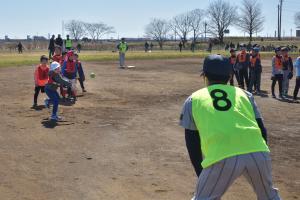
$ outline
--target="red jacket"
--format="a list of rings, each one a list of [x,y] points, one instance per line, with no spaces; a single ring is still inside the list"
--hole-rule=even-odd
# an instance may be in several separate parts
[[[52,58],[52,60],[61,64],[62,66],[63,62],[63,58],[62,55],[54,55]]]

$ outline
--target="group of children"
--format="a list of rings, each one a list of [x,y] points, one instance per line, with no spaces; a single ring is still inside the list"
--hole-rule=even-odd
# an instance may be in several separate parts
[[[235,75],[239,87],[248,91],[254,94],[261,95],[261,88],[260,90],[261,83],[261,79],[262,67],[260,55],[259,51],[261,51],[257,45],[253,46],[252,51],[249,53],[246,52],[246,44],[240,44],[241,51],[237,54],[235,49],[231,49],[230,52],[231,56],[229,58],[230,63],[232,67],[232,76],[230,80],[230,84],[234,86],[234,77]],[[277,81],[279,86],[279,98],[283,99],[287,98],[289,89],[289,82],[293,77],[293,63],[292,59],[288,54],[289,49],[285,47],[279,47],[275,49],[275,55],[272,59],[272,74],[271,78],[272,82],[271,89],[273,98],[276,98],[275,92],[275,88]],[[293,95],[293,101],[297,102],[297,97],[300,85],[299,83],[300,69],[299,63],[300,61],[300,56],[295,63],[296,73],[296,86]]]
[[[82,91],[82,92],[86,92],[84,85],[85,77],[82,64],[79,60],[79,56],[74,51],[62,52],[62,48],[56,45],[54,54],[50,61],[50,68],[48,64],[48,59],[45,55],[41,56],[40,60],[40,64],[36,68],[34,74],[35,86],[35,90],[33,108],[38,108],[38,96],[40,92],[44,93],[45,92],[49,98],[44,101],[45,107],[49,108],[51,103],[53,106],[52,114],[50,119],[57,121],[61,119],[57,114],[58,106],[60,100],[69,101],[75,104],[77,94],[76,91],[77,91],[76,84],[78,78]],[[60,94],[56,91],[60,87]]]

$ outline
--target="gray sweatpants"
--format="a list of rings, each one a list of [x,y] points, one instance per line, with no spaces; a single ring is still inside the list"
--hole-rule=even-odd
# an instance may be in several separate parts
[[[257,196],[257,200],[280,200],[280,197],[275,188],[274,189],[272,184],[271,165],[271,159],[268,152],[258,152],[257,153],[253,153],[235,156],[225,159],[203,170],[199,178],[196,190],[195,196],[195,200],[220,200],[222,196],[226,191],[229,187],[239,176],[244,175],[252,186]]]
[[[121,53],[120,51],[119,56],[120,67],[125,67],[125,53]]]
[[[288,93],[289,85],[289,81],[288,76],[290,72],[290,70],[283,70],[283,92],[286,96]]]

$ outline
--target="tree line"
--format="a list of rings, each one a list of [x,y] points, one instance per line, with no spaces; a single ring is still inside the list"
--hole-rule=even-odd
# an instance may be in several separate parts
[[[200,35],[206,33],[218,39],[219,43],[224,43],[224,35],[227,33],[230,26],[234,26],[249,35],[249,40],[252,41],[253,34],[262,31],[265,18],[263,16],[260,3],[256,0],[243,0],[242,6],[238,7],[233,5],[229,2],[222,0],[215,0],[210,3],[207,9],[197,9],[180,14],[175,16],[170,20],[155,18],[152,19],[145,29],[145,34],[159,43],[160,48],[162,48],[165,41],[172,35],[179,36],[184,47],[189,35],[192,35],[193,42],[196,42]]]
[[[114,27],[108,25],[102,22],[94,23],[89,23],[78,20],[71,20],[65,25],[65,29],[68,31],[69,35],[77,41],[84,37],[88,37],[92,39],[92,41],[97,41],[100,39],[106,34],[114,33],[115,31]]]
[[[145,36],[157,41],[161,50],[166,40],[177,36],[181,39],[184,48],[189,36],[191,36],[194,44],[202,34],[207,34],[217,39],[219,43],[223,44],[225,34],[228,33],[228,29],[233,26],[246,33],[249,35],[249,40],[251,43],[254,34],[262,31],[264,26],[265,18],[262,13],[261,4],[256,0],[243,0],[241,6],[236,6],[224,0],[215,0],[210,3],[206,9],[195,9],[175,16],[169,20],[158,18],[153,18],[145,28]],[[115,33],[115,28],[102,22],[96,23],[89,23],[78,20],[71,20],[66,24],[65,28],[73,39],[78,40],[84,37],[88,37],[92,39],[92,41],[96,41],[100,39],[106,34]],[[300,27],[300,12],[295,13],[295,23],[298,29]]]

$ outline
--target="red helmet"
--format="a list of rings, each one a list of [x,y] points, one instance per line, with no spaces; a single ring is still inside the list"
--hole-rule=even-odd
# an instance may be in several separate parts
[[[67,57],[69,57],[74,56],[74,52],[72,51],[68,51],[67,53]]]

